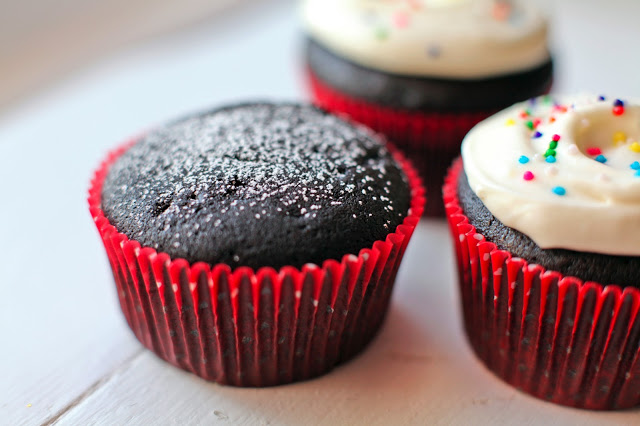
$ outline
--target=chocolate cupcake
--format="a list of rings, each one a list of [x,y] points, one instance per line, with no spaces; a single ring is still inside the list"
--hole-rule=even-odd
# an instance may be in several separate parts
[[[185,118],[153,131],[111,154],[96,174],[90,190],[90,208],[111,262],[123,312],[138,339],[164,360],[212,381],[241,386],[268,386],[315,377],[354,355],[374,336],[383,319],[399,263],[422,210],[424,192],[410,165],[368,129],[353,125],[313,107],[304,105],[259,103],[232,106]]]
[[[484,121],[471,131],[462,144],[462,158],[451,169],[444,188],[447,215],[455,243],[466,332],[475,352],[490,369],[507,382],[535,396],[566,405],[594,409],[628,408],[640,404],[640,229],[640,104],[594,96],[578,96],[557,100],[547,97],[516,105]]]
[[[427,185],[427,192],[440,192],[446,170],[458,153],[463,137],[475,124],[497,111],[518,102],[548,92],[552,82],[553,67],[547,45],[547,22],[534,7],[519,1],[481,1],[461,0],[439,1],[421,0],[397,2],[343,0],[305,0],[303,7],[303,16],[306,33],[306,61],[313,101],[331,111],[344,113],[384,134],[413,160]],[[427,209],[427,215],[442,215],[444,210],[440,202],[431,202]]]

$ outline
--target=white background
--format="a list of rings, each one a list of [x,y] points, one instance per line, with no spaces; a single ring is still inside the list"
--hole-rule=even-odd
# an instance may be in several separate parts
[[[299,52],[301,36],[291,1],[271,1],[235,8],[187,30],[164,35],[107,55],[32,95],[11,103],[0,116],[0,425],[57,423],[67,425],[104,424],[446,424],[640,424],[640,410],[602,414],[560,407],[531,398],[498,381],[475,360],[462,334],[450,245],[443,221],[423,221],[407,251],[388,318],[380,335],[361,356],[324,377],[304,383],[268,389],[236,389],[210,384],[160,361],[133,338],[120,312],[106,258],[84,202],[91,172],[110,148],[151,126],[181,114],[230,101],[253,99],[299,99],[304,96]],[[556,91],[569,92],[584,90],[624,97],[640,96],[639,2],[628,0],[595,1],[567,0],[553,6],[553,44],[557,67]]]

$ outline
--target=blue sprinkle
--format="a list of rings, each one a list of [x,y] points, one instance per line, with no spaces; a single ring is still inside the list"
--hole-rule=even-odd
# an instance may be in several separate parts
[[[536,131],[533,135],[533,138],[539,138],[543,136],[543,135],[540,131]]]
[[[607,162],[607,158],[604,155],[600,154],[594,159],[597,161],[604,164],[605,163]]]
[[[615,100],[613,105],[616,107],[622,107],[624,106],[624,102],[622,100],[618,99]]]
[[[525,164],[529,162],[529,158],[528,157],[523,155],[524,156],[521,156],[518,160],[520,164]]]
[[[640,170],[636,171],[635,175],[636,177],[640,177]]]
[[[635,162],[631,163],[630,168],[634,170],[640,170],[640,163],[637,161],[633,161]]]
[[[564,187],[560,186],[557,186],[552,189],[552,190],[556,195],[563,196],[566,194],[566,191]]]
[[[606,100],[605,96],[600,95],[598,99],[601,101],[605,101]]]
[[[555,157],[550,155],[551,156],[547,156],[545,160],[548,163],[554,163],[556,162],[556,158]]]

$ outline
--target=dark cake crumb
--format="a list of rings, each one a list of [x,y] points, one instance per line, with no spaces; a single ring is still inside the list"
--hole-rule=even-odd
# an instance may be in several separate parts
[[[260,103],[232,106],[187,118],[150,132],[119,158],[111,168],[104,184],[102,195],[102,207],[107,218],[119,231],[141,244],[192,262],[225,263],[234,266],[263,267],[301,266],[307,263],[319,264],[328,259],[339,259],[346,254],[355,254],[394,231],[407,214],[410,200],[409,188],[403,173],[379,138],[369,131],[308,105]]]
[[[333,53],[313,39],[308,37],[306,41],[305,50],[307,64],[315,77],[333,89],[357,99],[391,108],[415,111],[459,112],[500,110],[522,100],[527,99],[548,91],[553,79],[553,63],[551,59],[532,69],[493,77],[473,79],[439,78],[424,76],[411,76],[389,73],[362,66]]]

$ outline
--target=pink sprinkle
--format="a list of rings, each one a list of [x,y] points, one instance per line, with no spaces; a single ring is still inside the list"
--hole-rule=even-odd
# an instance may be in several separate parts
[[[601,154],[602,153],[600,148],[594,147],[592,148],[588,148],[587,150],[587,154],[591,156],[596,156]]]
[[[394,23],[397,28],[404,28],[408,26],[409,22],[409,16],[405,13],[401,12],[397,12],[394,16]]]
[[[533,180],[534,178],[534,174],[530,171],[526,171],[523,176],[524,180],[529,181]]]
[[[561,139],[560,135],[556,134],[554,136],[553,134],[552,140],[556,142],[557,142]]]

